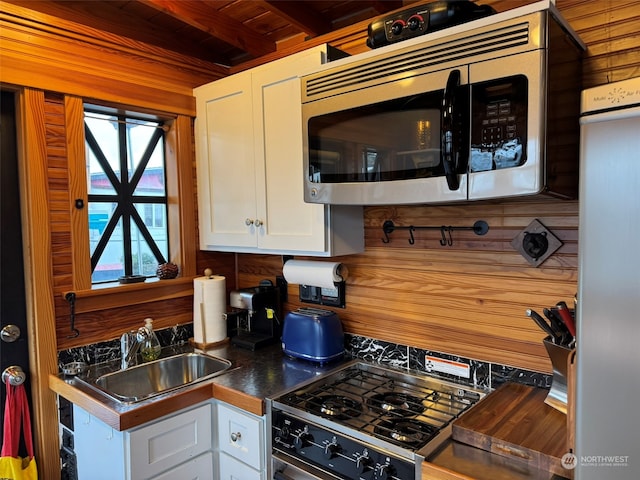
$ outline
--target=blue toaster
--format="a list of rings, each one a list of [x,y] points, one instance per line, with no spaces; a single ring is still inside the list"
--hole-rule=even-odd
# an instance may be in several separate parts
[[[286,355],[315,362],[322,364],[341,357],[344,353],[344,335],[341,323],[336,313],[328,310],[304,307],[289,313],[285,317],[282,338],[282,349]]]

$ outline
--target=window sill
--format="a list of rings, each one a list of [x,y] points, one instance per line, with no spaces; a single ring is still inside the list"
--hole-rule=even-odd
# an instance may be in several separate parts
[[[68,293],[75,293],[76,297],[75,310],[76,314],[92,312],[107,309],[147,303],[193,295],[193,278],[187,277],[181,277],[175,279],[163,280],[149,279],[145,282],[132,284],[105,284],[90,290],[84,290],[73,292],[64,292],[62,298],[66,298]]]

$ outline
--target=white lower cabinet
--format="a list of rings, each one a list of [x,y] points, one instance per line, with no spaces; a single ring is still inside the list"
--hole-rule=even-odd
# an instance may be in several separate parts
[[[252,468],[236,459],[235,458],[224,453],[221,453],[219,461],[220,471],[220,480],[264,480],[263,472]]]
[[[175,413],[133,429],[119,432],[76,405],[73,406],[74,424],[74,442],[79,480],[103,480],[184,479],[213,479],[214,474],[212,406],[210,401]]]
[[[213,456],[213,452],[210,451],[186,462],[172,469],[153,477],[153,480],[213,480],[213,467],[214,463]]]
[[[265,426],[265,418],[254,415],[222,402],[215,402],[216,408],[217,444],[219,452],[219,457],[218,461],[220,474],[220,480],[265,480],[267,476],[267,464]]]

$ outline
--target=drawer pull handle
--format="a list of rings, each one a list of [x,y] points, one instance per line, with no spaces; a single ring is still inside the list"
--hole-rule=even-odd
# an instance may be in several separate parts
[[[235,442],[241,439],[241,433],[239,432],[232,432],[231,434],[231,438],[232,442]]]

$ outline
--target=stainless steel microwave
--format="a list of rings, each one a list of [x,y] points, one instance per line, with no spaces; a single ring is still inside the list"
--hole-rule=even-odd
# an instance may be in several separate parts
[[[304,193],[306,202],[327,204],[370,205],[445,203],[548,193],[571,199],[576,195],[578,182],[579,95],[581,83],[581,56],[584,46],[549,1],[530,5],[338,61],[302,79],[302,101],[304,153]]]

